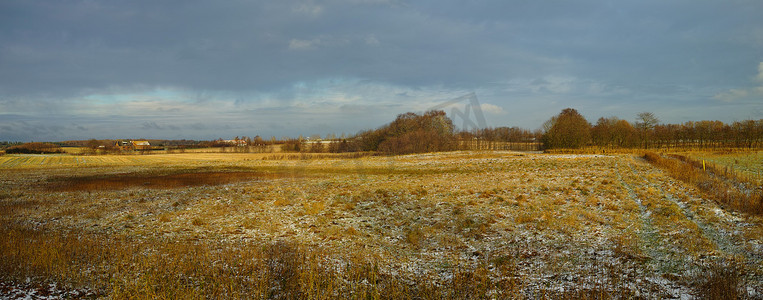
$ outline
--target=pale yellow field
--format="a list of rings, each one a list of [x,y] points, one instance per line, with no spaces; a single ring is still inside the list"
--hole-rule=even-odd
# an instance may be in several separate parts
[[[147,155],[103,155],[93,156],[71,155],[35,155],[17,154],[0,156],[0,169],[17,169],[63,167],[91,167],[114,166],[141,166],[182,164],[187,163],[192,164],[199,163],[230,162],[254,160],[262,159],[273,154],[249,153],[218,153],[212,152],[210,153],[155,154]]]

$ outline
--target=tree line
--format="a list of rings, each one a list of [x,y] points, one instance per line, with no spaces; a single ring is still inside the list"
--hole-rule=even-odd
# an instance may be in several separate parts
[[[567,108],[557,115],[548,120],[544,125],[542,140],[544,147],[549,149],[558,148],[580,148],[586,146],[595,146],[607,148],[745,148],[751,149],[763,147],[763,119],[738,121],[728,124],[718,121],[691,121],[680,124],[660,124],[659,120],[653,113],[647,112],[639,113],[634,123],[614,117],[604,118],[599,118],[595,125],[591,124],[573,108]]]
[[[633,123],[615,117],[599,118],[595,124],[591,124],[575,109],[567,108],[548,120],[537,131],[514,127],[481,128],[468,131],[458,131],[444,111],[438,110],[418,114],[410,112],[398,115],[392,122],[376,129],[364,130],[350,137],[330,135],[327,140],[321,140],[319,136],[309,139],[301,138],[264,139],[259,136],[251,137],[237,137],[232,140],[219,139],[210,141],[176,140],[152,140],[152,144],[170,151],[192,148],[219,147],[221,152],[274,152],[279,150],[285,152],[330,152],[334,153],[353,152],[372,152],[386,154],[402,154],[460,150],[535,150],[591,147],[614,148],[763,148],[763,119],[738,121],[728,124],[718,121],[691,121],[680,124],[662,124],[654,114],[649,112],[639,113]],[[91,140],[85,141],[73,141],[61,142],[57,145],[86,147],[96,153],[119,149],[114,145],[118,140]],[[6,153],[50,153],[57,150],[37,144],[23,146],[5,142]]]
[[[327,141],[310,141],[300,138],[283,141],[282,151],[310,152],[330,152],[334,153],[367,151],[385,154],[401,154],[461,150],[534,150],[589,147],[612,148],[759,148],[763,147],[763,119],[739,121],[729,124],[718,121],[692,121],[679,124],[662,124],[652,112],[639,112],[634,123],[615,117],[602,117],[594,124],[590,123],[574,108],[567,108],[545,122],[541,128],[534,130],[512,127],[482,128],[469,131],[456,131],[451,119],[442,111],[430,111],[423,114],[409,113],[398,115],[393,122],[376,129],[362,131],[352,137]]]

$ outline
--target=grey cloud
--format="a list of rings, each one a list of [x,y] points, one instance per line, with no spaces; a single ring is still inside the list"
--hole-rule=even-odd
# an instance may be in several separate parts
[[[512,49],[494,40],[501,32],[443,18],[421,17],[426,7],[396,8],[364,5],[344,6],[327,4],[321,16],[310,19],[292,18],[288,23],[281,20],[291,12],[290,5],[267,2],[253,2],[237,7],[230,4],[208,3],[184,3],[178,6],[152,2],[144,3],[143,8],[118,2],[91,4],[81,2],[44,5],[54,8],[38,9],[35,2],[23,4],[15,3],[7,6],[32,12],[8,21],[5,38],[2,56],[14,72],[3,72],[4,88],[21,93],[34,91],[30,83],[47,85],[54,93],[106,87],[113,84],[173,85],[214,90],[272,89],[299,80],[312,80],[326,76],[351,76],[400,83],[428,84],[433,83],[458,84],[473,83],[496,75],[498,71],[522,70],[509,65],[527,57],[517,57]],[[295,53],[286,51],[291,43],[314,51]],[[370,34],[379,43],[371,47],[367,41]],[[454,54],[461,54],[458,60],[450,59]],[[57,28],[56,33],[49,31],[48,27]]]
[[[242,130],[254,126],[265,129],[287,117],[313,115],[317,120],[299,119],[289,128],[275,128],[279,133],[294,134],[322,123],[329,127],[367,128],[375,126],[383,119],[416,106],[409,101],[430,101],[435,95],[479,90],[487,102],[507,109],[506,116],[518,126],[535,127],[537,103],[556,103],[560,106],[629,107],[641,104],[677,107],[712,97],[727,99],[755,94],[750,82],[750,68],[763,61],[762,2],[738,0],[701,2],[691,0],[603,2],[594,0],[572,1],[513,1],[491,0],[467,4],[451,1],[253,1],[217,2],[153,1],[105,2],[79,1],[59,2],[10,0],[0,2],[0,113],[23,116],[19,120],[37,124],[29,128],[0,119],[5,137],[9,126],[21,134],[54,136],[71,130],[72,137],[89,128],[88,134],[113,135],[130,134],[113,123],[154,134],[213,134],[214,130]],[[164,88],[183,90],[182,104],[204,108],[233,119],[227,128],[220,119],[198,124],[199,116],[185,106],[157,105],[155,111],[114,111],[111,120],[93,116],[104,112],[90,111],[95,104],[110,108],[108,100],[87,98],[92,95],[141,94]],[[753,110],[751,105],[717,111],[727,120]],[[88,123],[60,127],[38,118],[60,117],[63,125],[90,115]],[[348,102],[310,98],[322,95],[347,95]],[[225,102],[229,99],[236,112],[225,112],[213,105]],[[333,84],[332,80],[355,80],[354,85]],[[305,97],[317,103],[305,107]],[[330,122],[344,118],[354,120]]]
[[[207,129],[207,126],[201,123],[196,123],[189,125],[189,128],[193,130],[203,130]]]
[[[73,123],[70,125],[75,129],[79,131],[88,131],[89,129],[87,127]]]
[[[74,127],[59,125],[54,122],[47,122],[35,120],[31,121],[20,120],[18,121],[0,121],[0,140],[19,141],[26,141],[30,140],[29,137],[34,137],[34,140],[40,141],[43,140],[48,141],[61,140],[65,139],[65,134],[68,135],[71,131],[78,130]]]
[[[140,128],[144,130],[163,130],[164,128],[164,127],[159,125],[155,122],[151,121],[152,122],[144,122],[141,126]]]
[[[141,125],[140,129],[145,130],[178,130],[182,129],[178,126],[174,125],[159,125],[157,122],[153,121],[146,121]]]

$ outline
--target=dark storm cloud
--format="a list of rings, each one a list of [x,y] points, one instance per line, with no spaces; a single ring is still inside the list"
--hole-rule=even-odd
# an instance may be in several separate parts
[[[367,5],[338,2],[311,6],[290,1],[229,3],[181,1],[177,3],[148,1],[138,4],[131,2],[54,2],[5,4],[3,63],[18,72],[4,72],[3,90],[25,93],[34,91],[44,85],[49,92],[80,92],[89,88],[104,88],[112,85],[129,86],[173,85],[214,90],[269,90],[299,81],[342,76],[366,78],[407,85],[452,84],[467,85],[558,68],[565,61],[555,56],[538,55],[535,46],[556,29],[567,27],[563,22],[539,27],[523,25],[526,20],[498,19],[488,22],[465,19],[458,10],[459,5],[438,4],[424,5]],[[454,11],[446,15],[428,15],[429,9],[451,7]],[[561,39],[558,45],[539,45],[568,48]],[[509,12],[518,10],[504,4],[503,10]]]
[[[82,131],[75,125],[62,125],[56,122],[45,122],[45,120],[40,120],[30,119],[26,117],[19,118],[12,116],[4,115],[0,115],[0,140],[20,141],[24,140],[53,141],[62,140],[74,131]]]
[[[82,135],[77,126],[58,126],[46,117],[56,116],[65,124],[87,119],[94,123],[75,122],[92,134],[109,135],[128,127],[142,134],[193,135],[188,138],[206,138],[223,129],[279,128],[273,135],[296,134],[322,123],[325,130],[349,131],[378,126],[382,119],[407,111],[417,111],[474,90],[495,114],[492,125],[516,125],[534,128],[563,107],[588,108],[593,117],[615,114],[627,119],[640,110],[661,110],[665,121],[745,118],[752,111],[760,111],[758,66],[763,60],[763,1],[482,1],[478,2],[350,0],[312,1],[0,1],[0,114],[22,116],[9,131],[10,120],[0,120],[0,139],[58,131],[63,135]],[[697,108],[696,115],[668,113],[688,104],[707,105],[725,105],[720,116]],[[313,118],[293,121],[289,126],[272,126],[288,117]],[[39,122],[39,131],[17,124]]]

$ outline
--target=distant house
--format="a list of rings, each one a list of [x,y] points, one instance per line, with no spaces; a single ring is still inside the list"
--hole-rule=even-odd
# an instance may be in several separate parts
[[[132,149],[132,145],[130,142],[124,141],[118,141],[115,143],[115,147],[120,150],[123,151],[133,150]]]
[[[134,150],[132,151],[145,150],[150,150],[151,146],[149,142],[147,141],[117,141],[115,145],[117,148],[123,151],[127,151]]]

